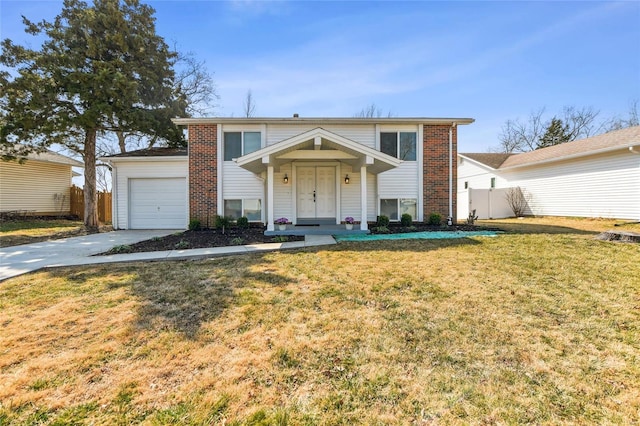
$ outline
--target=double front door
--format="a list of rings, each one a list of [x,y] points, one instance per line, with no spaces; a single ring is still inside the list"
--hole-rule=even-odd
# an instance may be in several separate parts
[[[296,190],[297,196],[297,217],[302,220],[329,219],[335,220],[336,216],[336,168],[323,166],[307,166],[303,167],[297,167],[297,186]]]

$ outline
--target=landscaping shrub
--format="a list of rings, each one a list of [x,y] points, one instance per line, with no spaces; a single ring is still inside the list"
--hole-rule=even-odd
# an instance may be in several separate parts
[[[217,216],[215,222],[215,226],[216,228],[220,228],[222,229],[222,233],[225,234],[225,231],[227,227],[229,227],[232,221],[232,218],[225,216]]]
[[[402,226],[406,227],[411,226],[412,222],[412,217],[410,214],[406,213],[403,213],[401,217],[401,222]]]
[[[237,226],[241,228],[248,228],[249,226],[249,221],[247,217],[243,216],[239,218],[238,218],[236,222]]]
[[[188,229],[193,231],[197,231],[201,229],[201,221],[197,219],[191,219],[188,226]]]
[[[440,225],[442,220],[442,216],[440,214],[436,213],[431,213],[429,216],[428,220],[428,224],[431,225]]]
[[[378,227],[388,227],[388,226],[390,222],[389,217],[384,215],[381,215],[377,217],[377,223],[376,223]]]

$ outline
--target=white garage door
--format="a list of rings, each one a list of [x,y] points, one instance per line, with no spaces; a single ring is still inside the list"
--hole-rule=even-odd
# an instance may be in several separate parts
[[[185,178],[156,178],[152,179],[129,179],[129,229],[185,229],[187,222],[187,191]]]

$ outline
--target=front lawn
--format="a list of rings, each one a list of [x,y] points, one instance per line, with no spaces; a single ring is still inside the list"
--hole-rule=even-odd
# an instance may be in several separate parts
[[[510,424],[632,424],[640,417],[640,245],[596,241],[592,230],[579,224],[567,224],[555,233],[511,233],[491,238],[483,237],[452,240],[413,240],[339,244],[331,247],[195,261],[125,264],[57,269],[18,277],[0,284],[0,424],[139,424]]]
[[[62,219],[50,219],[28,218],[21,220],[0,220],[0,247],[5,247],[45,241],[51,239],[57,239],[83,235],[86,233],[84,229],[82,221]]]

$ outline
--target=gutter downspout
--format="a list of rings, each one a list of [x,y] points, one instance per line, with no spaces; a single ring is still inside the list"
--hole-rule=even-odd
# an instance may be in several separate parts
[[[456,122],[452,122],[451,126],[449,130],[449,215],[447,219],[447,224],[450,226],[454,223],[452,222],[453,218],[453,130],[456,126]]]

